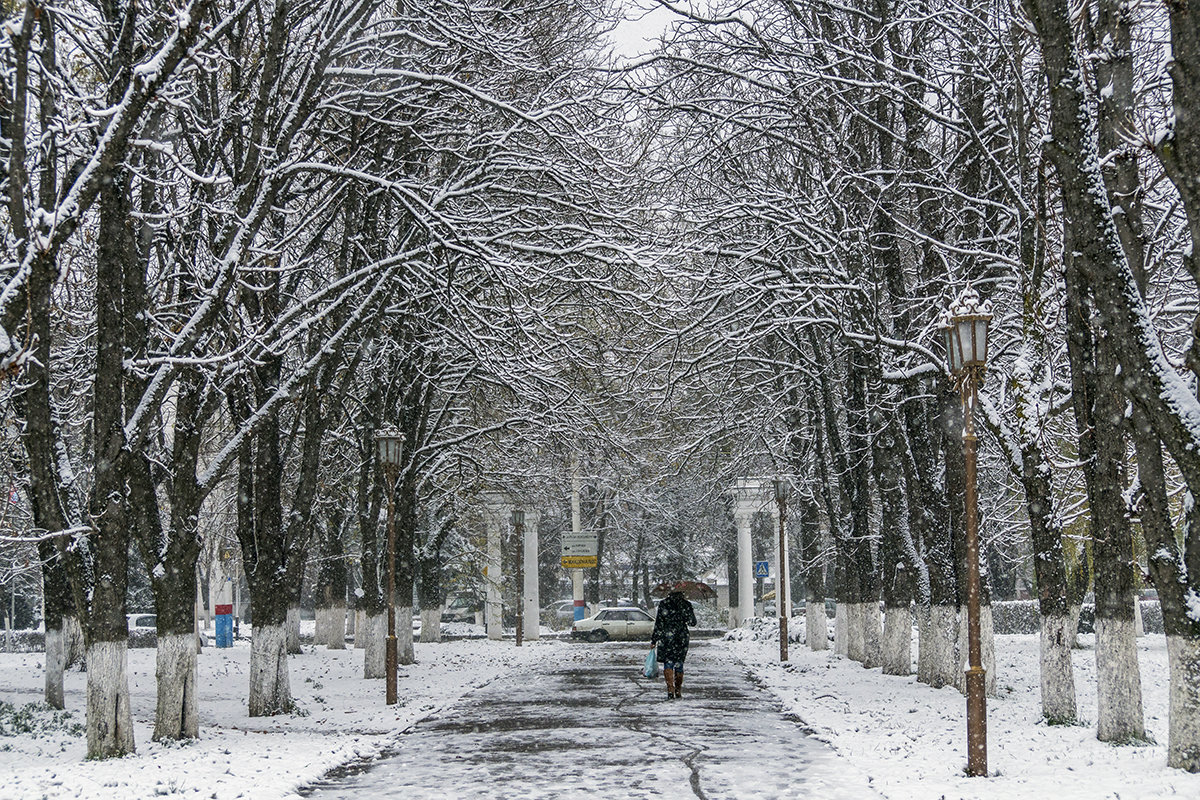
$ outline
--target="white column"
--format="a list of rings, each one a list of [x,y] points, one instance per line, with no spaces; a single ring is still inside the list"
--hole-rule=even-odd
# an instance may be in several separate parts
[[[487,536],[485,585],[486,585],[486,625],[488,638],[494,640],[502,639],[502,610],[501,585],[502,578],[501,545],[503,507],[489,506],[486,514]]]
[[[524,638],[528,640],[539,640],[540,618],[540,608],[538,562],[538,546],[540,513],[536,511],[527,511],[525,517],[523,541],[524,552],[523,573],[524,582],[523,595]]]
[[[754,578],[753,573],[751,535],[752,513],[739,509],[735,513],[735,523],[737,527],[738,577],[738,611],[736,624],[740,625],[745,620],[754,616],[753,589]]]

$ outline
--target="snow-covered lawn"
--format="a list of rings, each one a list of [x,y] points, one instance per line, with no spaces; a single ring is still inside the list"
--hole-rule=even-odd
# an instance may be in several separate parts
[[[364,652],[350,648],[340,651],[306,645],[303,654],[289,657],[290,686],[298,708],[296,714],[267,718],[247,717],[249,641],[239,639],[231,649],[205,648],[199,656],[199,704],[201,739],[184,745],[152,743],[155,702],[155,649],[130,649],[129,666],[137,754],[104,762],[85,762],[85,738],[62,728],[42,735],[0,735],[0,800],[83,798],[134,800],[164,795],[203,798],[262,800],[294,796],[295,788],[316,780],[333,767],[378,755],[409,726],[511,668],[529,665],[554,642],[530,643],[518,650],[511,641],[474,640],[414,645],[418,664],[400,667],[399,705],[389,708],[384,703],[384,681],[362,679]],[[42,700],[43,654],[0,654],[0,700],[17,708]],[[66,677],[66,705],[75,723],[83,723],[85,675],[73,669]]]
[[[1146,727],[1159,744],[1140,746],[1111,746],[1095,740],[1096,699],[1093,636],[1080,636],[1084,648],[1074,652],[1074,663],[1080,715],[1088,724],[1068,727],[1045,725],[1039,713],[1038,636],[996,636],[999,697],[988,699],[989,778],[965,778],[965,698],[953,688],[934,690],[909,678],[887,676],[829,652],[814,653],[803,646],[803,620],[794,619],[792,634],[802,641],[790,645],[788,666],[780,666],[776,626],[754,634],[740,629],[725,643],[750,669],[755,678],[780,698],[785,708],[871,777],[874,787],[889,800],[1025,799],[1074,800],[1156,800],[1173,797],[1200,798],[1200,776],[1166,768],[1168,680],[1165,637],[1153,634],[1138,640]]]

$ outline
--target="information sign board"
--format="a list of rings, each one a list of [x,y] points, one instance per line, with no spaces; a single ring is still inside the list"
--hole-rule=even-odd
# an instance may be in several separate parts
[[[596,531],[564,531],[562,535],[561,566],[566,569],[595,568],[598,564],[598,535]]]

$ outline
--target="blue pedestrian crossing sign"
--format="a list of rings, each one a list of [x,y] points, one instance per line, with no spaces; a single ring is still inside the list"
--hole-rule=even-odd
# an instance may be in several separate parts
[[[769,561],[756,561],[754,564],[754,578],[765,578],[769,577]]]

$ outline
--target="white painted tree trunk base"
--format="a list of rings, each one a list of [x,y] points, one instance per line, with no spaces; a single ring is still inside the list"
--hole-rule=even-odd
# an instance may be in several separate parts
[[[985,694],[990,697],[998,696],[998,678],[996,671],[994,628],[992,610],[990,604],[980,606],[980,633],[981,665],[985,672]],[[958,666],[953,684],[962,694],[966,695],[966,682],[965,671],[968,665],[969,650],[968,633],[968,609],[965,605],[960,607],[958,616],[959,622],[958,638],[956,648]]]
[[[842,603],[837,603],[835,610],[835,634],[834,649],[835,655],[844,656],[848,656],[849,646],[849,635],[848,604]]]
[[[362,635],[364,652],[364,679],[380,679],[385,677],[386,671],[386,642],[387,620],[386,614],[379,614],[366,617],[359,629]]]
[[[859,618],[863,634],[863,658],[862,663],[864,668],[870,669],[882,666],[882,622],[879,604],[874,601],[860,604]]]
[[[409,606],[398,607],[396,614],[397,622],[397,633],[398,663],[402,665],[410,665],[415,663],[415,656],[413,636],[413,608]]]
[[[1200,640],[1174,635],[1167,637],[1170,677],[1168,766],[1194,773],[1200,772]]]
[[[253,629],[251,648],[249,711],[250,717],[271,716],[291,710],[292,704],[287,664],[287,625],[256,625]]]
[[[65,708],[64,702],[64,675],[66,663],[66,645],[62,629],[55,630],[47,629],[45,636],[45,682],[44,686],[45,702],[52,707],[61,710]]]
[[[1040,636],[1040,677],[1042,712],[1045,719],[1054,724],[1073,724],[1077,719],[1077,706],[1071,652],[1074,636],[1070,628],[1071,620],[1069,615],[1041,617]]]
[[[192,739],[198,738],[198,723],[196,698],[197,684],[197,658],[194,634],[173,634],[158,636],[156,660],[157,700],[154,741]]]
[[[1100,741],[1111,742],[1141,741],[1145,739],[1144,719],[1139,665],[1137,659],[1136,638],[1133,620],[1116,620],[1096,617],[1097,710],[1097,737]]]
[[[103,641],[93,643],[87,650],[86,658],[87,672],[87,701],[86,706],[87,756],[90,760],[122,756],[135,752],[127,673],[127,641]]]
[[[1136,596],[1133,603],[1134,613],[1135,637],[1140,638],[1145,637],[1145,631],[1140,601]]]
[[[335,603],[329,610],[328,626],[326,630],[326,647],[331,650],[337,650],[346,649],[346,635],[347,611],[345,603]]]
[[[883,635],[882,658],[882,673],[890,675],[907,676],[912,673],[912,614],[910,605],[886,607]]]
[[[916,607],[916,615],[918,635],[918,648],[916,678],[918,682],[927,684],[931,683],[931,656],[932,650],[931,646],[933,637],[930,627],[931,623],[930,607],[918,603]]]
[[[440,627],[442,611],[441,606],[421,610],[421,629],[420,642],[425,643],[441,642],[441,636]]]
[[[300,638],[300,610],[299,606],[288,605],[286,619],[286,652],[289,654],[298,654],[302,653]]]
[[[986,670],[985,689],[987,697],[999,697],[998,672],[995,647],[994,619],[992,605],[982,606],[980,615],[982,656],[983,664]]]
[[[956,685],[960,673],[956,647],[957,633],[957,607],[948,605],[935,605],[930,607],[929,633],[930,685],[933,689]]]
[[[809,601],[806,606],[805,618],[806,622],[806,644],[812,651],[819,651],[828,649],[827,616],[825,605],[823,601]]]
[[[370,635],[366,612],[362,609],[356,609],[355,613],[354,632],[354,640],[353,645],[355,649],[365,649]]]
[[[861,663],[865,661],[865,645],[862,608],[862,603],[848,603],[846,612],[847,620],[847,657],[852,660]]]
[[[314,637],[313,642],[314,646],[327,645],[328,639],[328,630],[330,618],[330,609],[326,607],[318,607],[314,609]]]

